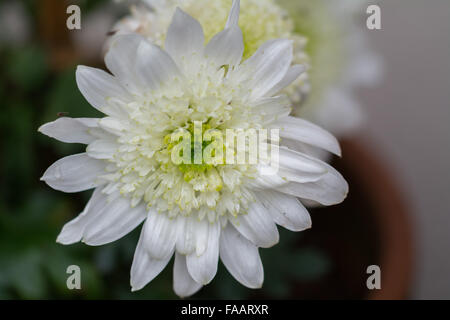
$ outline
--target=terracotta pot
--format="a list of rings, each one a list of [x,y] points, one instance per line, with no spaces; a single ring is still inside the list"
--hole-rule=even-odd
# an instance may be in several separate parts
[[[343,157],[332,163],[343,175],[349,183],[350,193],[342,204],[335,206],[310,209],[313,225],[311,229],[303,232],[297,243],[299,248],[314,248],[324,254],[330,262],[330,270],[324,275],[317,279],[294,282],[291,298],[296,299],[402,299],[407,297],[412,266],[412,246],[408,210],[393,177],[374,152],[371,152],[367,145],[353,140],[342,141]],[[381,290],[369,290],[366,285],[369,275],[366,268],[371,265],[378,265],[381,269]]]
[[[411,230],[407,207],[396,182],[386,166],[381,162],[379,157],[361,144],[353,140],[347,140],[342,143],[344,157],[341,162],[347,173],[357,181],[359,185],[364,186],[364,192],[370,195],[377,231],[379,236],[381,279],[381,290],[373,290],[368,294],[367,299],[402,299],[407,298],[412,270],[412,245]]]

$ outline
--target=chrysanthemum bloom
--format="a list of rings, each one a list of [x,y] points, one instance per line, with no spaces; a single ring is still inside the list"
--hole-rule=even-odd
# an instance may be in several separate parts
[[[302,148],[308,144],[340,155],[339,145],[333,136],[308,122],[290,117],[289,99],[277,93],[290,83],[303,71],[300,66],[291,66],[293,43],[289,40],[271,40],[262,45],[251,58],[242,63],[244,48],[241,30],[238,26],[239,0],[233,6],[225,29],[213,37],[205,47],[202,27],[195,19],[178,9],[168,30],[164,50],[137,35],[118,36],[104,59],[113,75],[88,67],[79,67],[76,74],[78,87],[90,104],[107,115],[101,119],[79,119],[61,118],[40,128],[41,132],[64,142],[88,144],[86,152],[60,159],[44,173],[42,179],[55,190],[75,192],[96,188],[84,211],[75,219],[65,225],[57,240],[64,245],[82,241],[89,245],[102,245],[119,239],[144,222],[131,270],[131,290],[140,290],[161,272],[175,253],[174,290],[179,296],[189,296],[211,281],[216,274],[219,256],[230,273],[241,283],[250,288],[260,288],[263,282],[263,268],[258,251],[259,247],[272,247],[279,239],[276,223],[295,232],[311,227],[310,217],[298,197],[329,205],[343,201],[349,188],[340,174],[330,166],[301,152]],[[279,129],[282,141],[292,147],[280,146],[278,174],[264,175],[262,165],[216,164],[173,164],[170,153],[177,145],[171,137],[182,127],[189,132],[194,122],[201,122],[202,126],[223,132],[228,129]]]
[[[204,31],[205,41],[209,41],[216,34],[224,28],[232,0],[143,0],[136,6],[131,8],[131,14],[117,23],[112,30],[118,34],[139,33],[155,44],[162,46],[166,38],[166,33],[174,12],[178,7],[199,21]],[[292,40],[294,49],[293,64],[303,64],[308,70],[308,59],[304,49],[307,40],[300,34],[294,32],[294,24],[287,12],[277,5],[275,0],[242,0],[241,5],[239,25],[243,34],[244,46],[243,61],[252,56],[261,45],[271,39],[283,38]],[[308,71],[301,74],[293,83],[285,88],[284,92],[294,104],[299,105],[304,99],[310,88],[308,78]]]

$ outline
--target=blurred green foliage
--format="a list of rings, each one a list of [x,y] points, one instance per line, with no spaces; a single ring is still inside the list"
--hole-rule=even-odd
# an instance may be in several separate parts
[[[94,248],[81,244],[63,246],[54,242],[63,225],[81,211],[91,193],[65,194],[52,190],[39,181],[39,177],[51,163],[64,156],[75,153],[83,152],[83,146],[60,143],[38,133],[37,128],[44,123],[55,120],[61,111],[72,117],[99,117],[98,112],[85,101],[75,84],[75,67],[57,72],[50,67],[47,49],[40,44],[36,35],[26,47],[16,48],[0,47],[0,153],[0,299],[147,299],[176,299],[172,289],[172,263],[147,287],[136,293],[130,292],[129,275],[133,256],[140,228],[115,243]],[[256,291],[247,289],[236,282],[220,263],[218,274],[211,284],[199,292],[194,298],[221,298],[236,299],[257,297],[274,298],[289,298],[291,288],[295,281],[316,279],[329,272],[330,264],[325,256],[313,248],[302,248],[299,244],[300,234],[280,230],[281,240],[279,245],[271,249],[261,251],[266,277],[264,288]],[[71,265],[79,265],[82,271],[82,289],[71,291],[66,288],[66,268]],[[35,19],[36,1],[23,1],[29,10],[31,19]],[[96,6],[100,1],[86,1],[82,3],[86,11]]]

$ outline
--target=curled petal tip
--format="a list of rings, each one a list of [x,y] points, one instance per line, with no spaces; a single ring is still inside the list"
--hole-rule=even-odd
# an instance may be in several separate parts
[[[240,0],[234,0],[228,18],[226,25],[226,29],[227,28],[234,26],[238,26],[240,11]]]

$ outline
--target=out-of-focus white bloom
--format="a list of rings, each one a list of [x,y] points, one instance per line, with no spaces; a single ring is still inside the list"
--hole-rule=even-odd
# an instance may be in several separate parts
[[[364,34],[365,26],[364,20],[366,9],[369,4],[368,0],[276,0],[280,5],[288,11],[295,24],[295,31],[302,34],[308,39],[307,50],[311,60],[310,76],[312,89],[308,98],[300,107],[294,109],[294,114],[308,119],[324,127],[339,136],[351,134],[363,124],[365,118],[365,114],[358,101],[355,91],[357,87],[374,85],[380,81],[383,67],[379,56],[373,53]]]
[[[78,68],[76,75],[79,88],[90,104],[107,115],[100,119],[81,119],[61,118],[40,128],[42,133],[64,142],[88,144],[86,153],[66,157],[53,164],[41,178],[52,188],[66,192],[76,192],[96,188],[84,211],[75,219],[65,225],[57,241],[66,245],[81,241],[89,245],[102,245],[119,239],[145,221],[136,250],[131,271],[131,290],[140,290],[162,271],[174,254],[174,291],[181,296],[189,296],[211,281],[216,274],[219,256],[231,274],[241,283],[250,288],[260,288],[263,282],[263,268],[258,251],[259,247],[267,248],[277,243],[279,238],[277,224],[295,232],[311,227],[310,216],[299,198],[330,206],[343,201],[348,191],[348,185],[339,173],[327,164],[302,152],[305,146],[313,146],[340,155],[339,145],[331,134],[304,120],[290,117],[290,100],[278,93],[302,72],[302,66],[292,66],[293,52],[292,41],[284,39],[266,41],[251,57],[242,62],[244,47],[242,33],[239,27],[239,1],[235,1],[224,30],[213,36],[205,46],[204,32],[199,22],[178,8],[165,36],[164,50],[136,34],[115,37],[105,58],[106,65],[113,75],[100,70],[82,66]],[[279,170],[274,175],[264,175],[262,164],[174,164],[169,153],[177,146],[172,134],[183,128],[189,131],[194,121],[200,121],[204,127],[223,132],[229,129],[278,129],[283,140],[279,152]]]
[[[31,34],[31,24],[29,15],[28,15],[24,6],[21,2],[15,1],[5,1],[0,4],[0,44],[4,43],[9,46],[20,46],[24,44],[29,38]]]
[[[115,22],[119,12],[119,8],[110,4],[105,4],[82,16],[82,26],[81,30],[73,30],[70,34],[71,37],[79,56],[86,60],[95,60],[102,56],[102,46],[98,45],[108,40],[108,33]]]
[[[139,5],[131,7],[131,14],[117,23],[113,29],[118,34],[139,33],[158,45],[163,46],[167,30],[175,9],[179,7],[199,21],[203,28],[206,42],[208,41],[224,27],[232,0],[142,0]],[[241,14],[239,25],[243,33],[244,45],[243,60],[249,58],[262,44],[271,39],[283,38],[292,40],[294,47],[293,64],[308,65],[308,58],[304,51],[306,39],[299,34],[293,33],[294,25],[287,13],[277,5],[275,0],[241,0]],[[285,91],[293,103],[298,105],[309,90],[308,73],[304,71]]]

